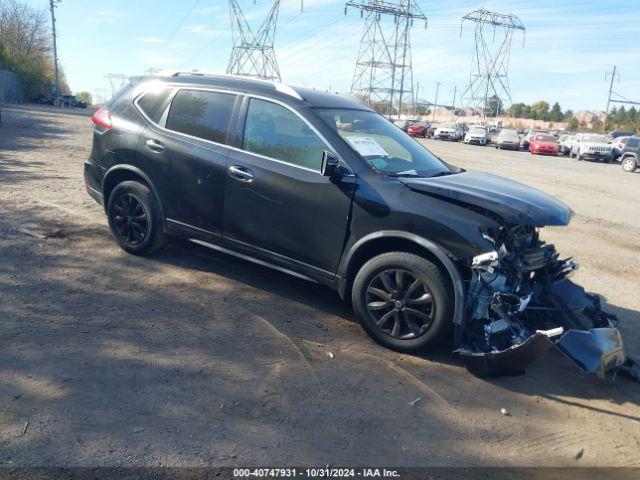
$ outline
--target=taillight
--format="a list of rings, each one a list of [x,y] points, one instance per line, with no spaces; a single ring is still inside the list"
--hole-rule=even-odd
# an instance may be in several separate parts
[[[102,127],[106,129],[112,129],[112,124],[111,115],[109,111],[106,106],[101,106],[92,117],[92,121],[94,125]]]

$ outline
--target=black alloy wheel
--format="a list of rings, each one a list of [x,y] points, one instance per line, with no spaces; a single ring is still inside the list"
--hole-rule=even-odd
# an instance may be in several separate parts
[[[387,252],[372,258],[361,267],[354,278],[351,295],[353,308],[362,327],[375,341],[388,348],[407,353],[432,351],[446,345],[453,323],[453,313],[455,302],[447,275],[439,266],[422,256],[407,252]]]
[[[113,223],[116,231],[122,241],[132,246],[138,245],[143,242],[148,233],[148,216],[141,201],[131,194],[125,192],[115,199],[113,207]]]
[[[371,281],[367,289],[367,298],[366,302],[368,313],[380,329],[388,335],[397,339],[408,339],[415,338],[424,334],[432,324],[436,309],[435,301],[429,287],[408,270],[398,268],[386,270],[375,276]]]
[[[161,249],[167,243],[167,236],[164,231],[162,221],[162,215],[155,196],[148,186],[136,181],[124,181],[116,186],[110,194],[108,203],[107,212],[110,228],[120,247],[127,252],[136,255],[145,255],[153,253]]]

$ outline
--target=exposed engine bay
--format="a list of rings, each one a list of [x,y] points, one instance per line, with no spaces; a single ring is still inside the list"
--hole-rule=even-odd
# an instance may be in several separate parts
[[[471,261],[463,324],[456,325],[455,336],[456,352],[462,355],[469,370],[480,377],[522,372],[529,363],[549,349],[555,346],[586,372],[602,377],[623,368],[637,376],[637,365],[625,357],[622,339],[616,327],[617,319],[602,310],[599,296],[587,293],[568,278],[579,266],[569,258],[562,259],[554,246],[541,241],[537,227],[520,225],[516,226],[505,225],[498,231],[486,231],[483,236],[495,246],[495,250],[475,257]]]

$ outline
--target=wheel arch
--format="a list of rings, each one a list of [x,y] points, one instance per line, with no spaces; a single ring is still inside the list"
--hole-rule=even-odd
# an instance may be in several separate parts
[[[421,255],[438,265],[446,274],[454,294],[454,324],[461,324],[464,310],[464,284],[462,275],[447,251],[439,245],[423,237],[409,232],[397,231],[379,231],[367,235],[356,242],[343,257],[339,268],[340,278],[338,289],[340,296],[344,299],[349,297],[353,281],[360,267],[370,259],[380,254],[392,251],[403,251]]]
[[[146,185],[152,192],[159,207],[163,223],[165,219],[164,210],[158,194],[157,190],[148,175],[144,173],[141,169],[132,165],[124,164],[120,164],[112,167],[107,171],[103,178],[102,185],[102,190],[104,201],[104,207],[106,212],[108,208],[109,197],[115,186],[125,181],[137,181]]]

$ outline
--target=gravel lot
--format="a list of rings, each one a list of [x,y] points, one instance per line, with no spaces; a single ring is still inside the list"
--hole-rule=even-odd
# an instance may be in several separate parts
[[[0,465],[83,466],[362,465],[427,466],[545,465],[552,466],[640,466],[640,385],[620,377],[612,384],[584,375],[554,351],[534,364],[524,376],[484,380],[471,376],[454,356],[445,353],[423,357],[400,355],[373,344],[354,321],[352,313],[331,290],[197,247],[174,245],[152,259],[127,256],[112,241],[103,212],[85,193],[81,167],[90,150],[91,126],[86,115],[38,107],[4,108],[0,137]],[[623,173],[619,166],[552,158],[428,140],[425,144],[449,163],[503,175],[538,187],[568,203],[577,213],[571,227],[548,229],[543,237],[583,264],[576,280],[605,297],[607,308],[618,315],[630,352],[640,358],[640,306],[636,275],[640,268],[640,175]],[[40,239],[24,233],[25,229],[48,238]]]

